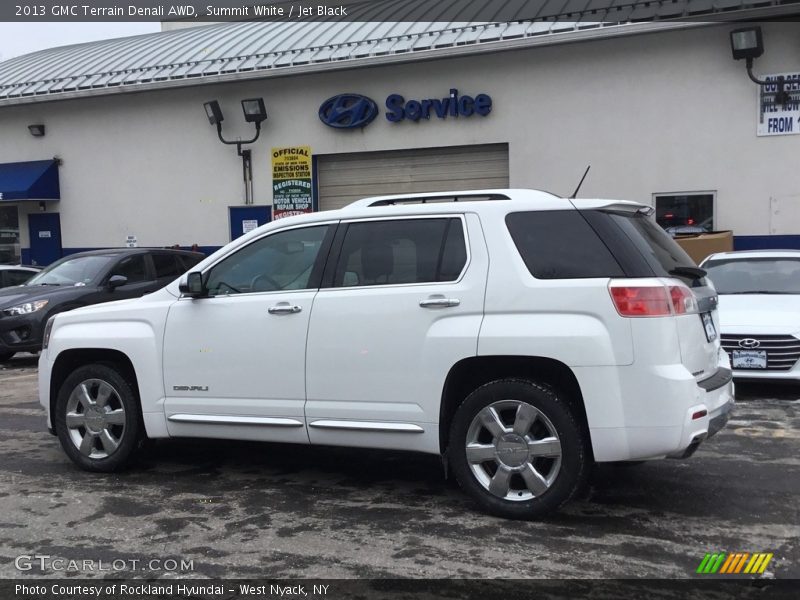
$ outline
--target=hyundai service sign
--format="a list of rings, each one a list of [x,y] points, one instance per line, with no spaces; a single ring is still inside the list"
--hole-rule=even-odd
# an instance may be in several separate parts
[[[459,93],[458,89],[452,87],[447,96],[440,98],[407,99],[399,94],[390,94],[385,101],[385,117],[389,122],[398,123],[407,120],[416,122],[433,118],[443,119],[475,116],[484,117],[489,115],[492,109],[492,99],[488,94],[482,93],[473,96]],[[363,128],[374,120],[379,112],[376,102],[369,97],[353,93],[346,93],[334,96],[324,101],[319,108],[319,117],[322,122],[331,127],[343,129]]]

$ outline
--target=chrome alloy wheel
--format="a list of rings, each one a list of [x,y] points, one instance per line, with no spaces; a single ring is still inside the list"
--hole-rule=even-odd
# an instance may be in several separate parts
[[[109,457],[118,449],[124,435],[126,418],[124,408],[118,392],[108,382],[98,379],[87,379],[76,386],[71,393],[67,402],[66,413],[66,424],[70,439],[82,455],[94,459],[101,459]]]
[[[466,456],[469,467],[479,483],[495,497],[512,501],[525,501],[543,495],[556,480],[560,469],[562,452],[561,441],[553,424],[541,411],[527,403],[515,400],[501,400],[486,406],[473,418],[466,436]]]

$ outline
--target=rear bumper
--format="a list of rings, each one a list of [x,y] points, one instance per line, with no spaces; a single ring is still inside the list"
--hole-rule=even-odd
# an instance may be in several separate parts
[[[728,384],[732,379],[732,371],[729,369],[721,366],[713,375],[705,379],[698,381],[697,385],[708,392],[712,392]]]
[[[724,427],[734,406],[734,385],[726,354],[721,353],[718,369],[711,377],[697,381],[683,365],[658,365],[647,368],[619,368],[616,377],[603,377],[601,381],[595,381],[593,387],[598,392],[594,395],[586,385],[592,377],[583,378],[583,372],[578,375],[581,389],[588,391],[584,395],[595,461],[602,462],[644,460],[668,457],[680,458],[689,456],[706,440]]]
[[[699,419],[693,419],[694,413],[690,416],[690,422],[686,428],[690,435],[689,444],[684,450],[668,455],[669,458],[673,458],[684,459],[690,457],[698,449],[701,444],[724,428],[730,418],[735,402],[732,395],[730,400],[713,411],[709,412],[701,424],[695,422]]]

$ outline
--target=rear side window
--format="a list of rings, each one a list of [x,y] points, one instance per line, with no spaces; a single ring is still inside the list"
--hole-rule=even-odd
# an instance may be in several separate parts
[[[156,273],[156,278],[163,278],[170,277],[174,278],[178,276],[183,272],[182,265],[179,264],[177,256],[166,254],[153,254],[152,257]]]
[[[506,217],[506,224],[517,249],[531,274],[538,279],[551,279],[613,277],[623,276],[624,272],[607,247],[577,210],[565,210],[563,211],[537,211],[510,213]]]
[[[133,283],[147,281],[148,277],[147,272],[144,255],[142,254],[137,254],[122,259],[113,270],[111,275],[120,275],[127,278],[127,283]]]
[[[189,270],[198,264],[203,260],[203,257],[197,256],[184,255],[180,255],[179,259],[181,262],[183,270]]]
[[[467,255],[462,222],[457,218],[430,218],[363,222],[348,224],[334,278],[334,287],[342,287],[423,283],[457,280],[466,263]]]

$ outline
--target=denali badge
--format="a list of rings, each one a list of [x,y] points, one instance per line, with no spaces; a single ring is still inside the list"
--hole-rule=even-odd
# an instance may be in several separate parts
[[[191,386],[173,386],[173,391],[200,391],[207,392],[209,388],[206,386],[200,386],[195,385]]]

